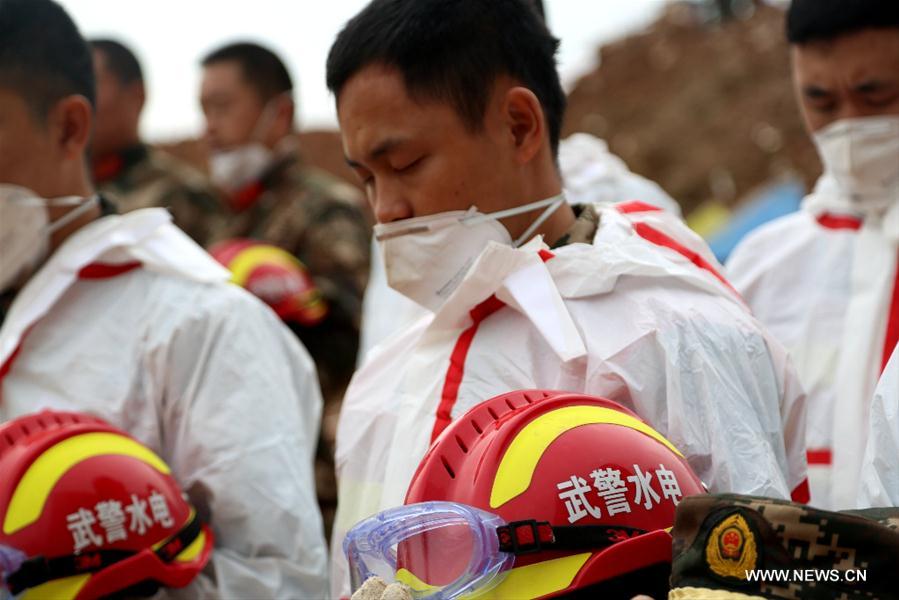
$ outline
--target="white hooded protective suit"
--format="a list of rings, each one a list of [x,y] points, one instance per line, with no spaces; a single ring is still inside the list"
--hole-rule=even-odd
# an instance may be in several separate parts
[[[629,170],[623,160],[611,153],[605,141],[585,133],[576,133],[559,142],[559,162],[567,200],[573,205],[623,202],[637,199],[681,217],[681,207],[659,185]],[[431,312],[388,286],[382,257],[376,241],[372,240],[370,275],[363,302],[362,325],[357,364],[361,366],[372,349],[393,334],[402,330]]]
[[[315,498],[312,466],[322,402],[311,358],[269,308],[243,290],[226,282],[230,275],[170,222],[167,211],[149,208],[124,215],[103,217],[72,234],[18,293],[0,331],[0,421],[47,408],[91,413],[127,431],[162,456],[200,514],[213,528],[217,541],[208,567],[184,590],[162,590],[161,597],[206,598],[326,598],[326,557],[321,520]]]
[[[408,484],[431,441],[448,423],[479,402],[510,390],[529,388],[566,390],[607,397],[637,412],[681,450],[710,489],[786,498],[805,494],[804,397],[783,348],[763,331],[733,290],[714,272],[718,265],[705,244],[676,217],[656,208],[632,204],[596,207],[600,220],[593,244],[573,243],[550,252],[538,237],[518,250],[491,242],[438,312],[381,345],[354,377],[344,401],[337,436],[338,510],[332,546],[332,591],[349,596],[346,561],[341,548],[345,532],[358,521],[384,509],[402,504]]]
[[[858,502],[858,508],[899,506],[899,348],[897,348],[885,368],[873,398],[871,406],[867,444],[862,465]]]
[[[727,264],[728,277],[761,322],[788,348],[808,397],[808,423],[807,440],[811,505],[836,510],[855,507],[868,421],[868,411],[878,377],[899,335],[899,303],[896,264],[899,235],[899,202],[886,213],[864,213],[864,206],[849,201],[838,192],[834,181],[824,175],[797,213],[773,221],[750,234],[733,252]]]

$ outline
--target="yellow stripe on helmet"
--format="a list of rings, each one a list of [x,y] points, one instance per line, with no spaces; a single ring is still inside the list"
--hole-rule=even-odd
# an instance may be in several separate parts
[[[207,534],[202,528],[195,539],[175,557],[175,562],[193,562],[206,546],[207,540]],[[163,539],[152,545],[152,551],[157,551],[174,537],[174,535]],[[189,514],[183,526],[184,526],[196,517],[196,511],[191,507]]]
[[[96,456],[111,455],[131,456],[148,464],[164,474],[170,474],[168,466],[153,452],[134,440],[119,434],[94,432],[78,435],[66,439],[50,448],[38,457],[29,467],[15,489],[5,516],[3,531],[8,536],[38,520],[43,510],[44,504],[58,481],[70,469],[82,461]]]
[[[207,543],[207,535],[205,531],[201,531],[194,541],[190,544],[181,552],[176,556],[175,561],[178,562],[193,562],[205,548]]]
[[[21,600],[73,600],[92,576],[89,574],[84,574],[52,580],[24,591],[21,596]]]
[[[305,268],[300,261],[287,252],[275,246],[260,245],[250,247],[239,252],[229,263],[228,267],[232,274],[231,281],[237,285],[244,286],[253,270],[261,264],[272,264],[292,270],[304,270]]]
[[[521,599],[539,598],[568,588],[583,566],[593,553],[587,552],[539,562],[524,566],[511,569],[498,585],[481,592],[477,591],[462,596],[461,600],[503,600],[512,598]]]
[[[520,431],[505,452],[498,467],[491,493],[490,504],[491,508],[497,508],[527,490],[538,462],[549,445],[564,433],[576,427],[592,424],[608,424],[626,427],[642,432],[663,444],[680,457],[684,457],[667,439],[640,420],[620,411],[605,407],[581,405],[560,408],[542,415],[531,422]]]
[[[508,598],[537,598],[567,588],[592,554],[589,552],[563,557],[514,568],[500,575],[499,584],[486,589],[477,590],[461,596],[461,600],[500,600]],[[416,593],[432,593],[442,589],[423,581],[405,568],[399,568],[395,575],[396,581],[406,584]]]

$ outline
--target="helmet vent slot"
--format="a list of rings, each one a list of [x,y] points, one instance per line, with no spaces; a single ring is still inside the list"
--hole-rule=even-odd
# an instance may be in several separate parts
[[[450,477],[450,478],[455,479],[455,474],[453,470],[445,456],[441,455],[440,458],[443,465]]]
[[[471,418],[470,422],[475,430],[479,435],[483,434],[483,430],[477,422],[476,420],[472,419]]]
[[[496,420],[500,419],[496,412],[493,408],[492,406],[487,406],[487,411],[491,417],[495,420]]]
[[[456,441],[461,450],[466,454],[468,453],[468,448],[462,439],[457,435],[456,434],[455,439]]]

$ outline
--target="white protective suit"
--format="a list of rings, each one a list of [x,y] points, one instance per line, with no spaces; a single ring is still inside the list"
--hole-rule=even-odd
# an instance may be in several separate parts
[[[663,209],[681,217],[681,207],[658,184],[630,171],[622,159],[611,153],[603,140],[585,133],[575,133],[559,142],[559,163],[567,201],[573,205],[619,202],[637,200]],[[370,350],[396,332],[400,331],[429,314],[428,310],[389,287],[380,251],[374,238],[372,244],[370,274],[363,303],[358,365],[362,365]]]
[[[858,503],[858,508],[883,507],[899,507],[899,347],[897,347],[883,372],[871,405],[867,444],[862,465]]]
[[[808,423],[807,440],[811,505],[834,510],[855,508],[859,473],[868,423],[868,410],[881,369],[892,347],[886,350],[888,321],[899,319],[896,291],[897,240],[899,236],[899,202],[886,214],[864,214],[836,191],[836,184],[825,175],[798,212],[766,224],[746,237],[733,252],[727,264],[728,277],[757,317],[790,352],[808,397]]]
[[[592,244],[574,243],[550,252],[538,237],[519,249],[491,243],[438,312],[382,344],[353,378],[344,401],[337,434],[338,510],[332,542],[332,591],[349,596],[346,561],[341,548],[345,532],[358,521],[384,509],[402,504],[411,477],[436,432],[479,402],[511,390],[531,388],[576,391],[610,398],[637,412],[681,450],[710,489],[785,498],[805,494],[804,397],[783,348],[760,328],[737,295],[712,272],[718,265],[705,244],[676,217],[653,207],[625,214],[623,206],[596,206],[601,222]],[[683,246],[684,254],[648,241],[643,234]]]
[[[313,363],[305,350],[267,307],[242,289],[228,283],[229,274],[172,224],[164,209],[146,209],[119,216],[106,216],[84,227],[68,238],[18,294],[0,330],[0,363],[8,371],[0,383],[0,422],[45,408],[91,413],[127,431],[163,457],[202,518],[210,523],[216,537],[213,555],[204,572],[186,589],[160,591],[160,597],[207,598],[322,598],[327,596],[326,559],[322,524],[315,498],[312,462],[320,421],[321,399]]]

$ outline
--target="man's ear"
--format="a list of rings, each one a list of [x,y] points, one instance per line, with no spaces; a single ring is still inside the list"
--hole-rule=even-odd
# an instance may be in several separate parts
[[[289,95],[286,94],[276,99],[274,121],[276,125],[272,128],[277,137],[274,142],[292,132],[294,127],[295,109],[295,104],[293,100]]]
[[[91,134],[93,114],[91,103],[82,95],[71,95],[60,100],[50,111],[48,123],[54,144],[60,155],[68,159],[80,159],[84,154]]]
[[[516,150],[516,158],[521,165],[533,159],[547,142],[547,132],[545,119],[542,107],[536,95],[530,90],[520,86],[510,88],[506,91],[502,107],[504,117],[510,134]]]
[[[140,81],[136,81],[130,84],[129,93],[134,99],[139,113],[141,112],[146,102],[146,89],[144,83]]]

